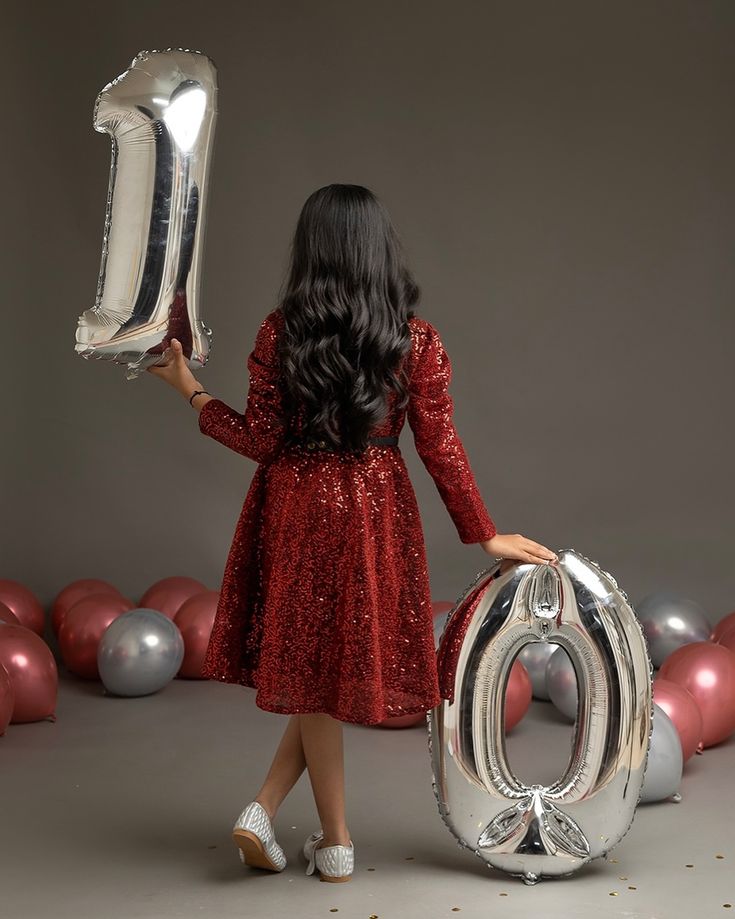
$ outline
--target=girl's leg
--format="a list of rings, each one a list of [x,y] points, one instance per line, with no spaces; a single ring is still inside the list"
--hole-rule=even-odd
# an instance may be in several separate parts
[[[324,836],[318,847],[332,845],[350,845],[350,837],[345,818],[344,764],[342,723],[324,713],[300,714],[301,740],[314,796]]]
[[[291,715],[263,785],[255,798],[264,808],[272,820],[283,800],[304,771],[306,764],[302,743],[299,719],[304,716],[298,714]]]

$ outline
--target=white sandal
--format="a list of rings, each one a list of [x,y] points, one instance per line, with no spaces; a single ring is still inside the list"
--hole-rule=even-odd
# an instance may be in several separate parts
[[[322,830],[311,834],[304,843],[303,853],[308,862],[306,870],[307,875],[312,875],[316,867],[320,874],[320,881],[343,882],[350,880],[354,867],[354,845],[351,839],[349,846],[337,845],[317,847],[324,835]]]
[[[232,837],[239,849],[239,856],[243,863],[252,866],[282,872],[287,862],[283,849],[277,844],[269,815],[259,802],[253,800],[244,809],[233,826]]]

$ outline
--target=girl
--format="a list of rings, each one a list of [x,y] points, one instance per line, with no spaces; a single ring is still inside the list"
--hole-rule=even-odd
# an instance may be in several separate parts
[[[386,209],[370,190],[358,185],[333,184],[315,191],[303,206],[293,238],[290,267],[279,303],[262,321],[248,359],[249,387],[244,415],[206,392],[188,368],[180,342],[172,338],[170,363],[148,369],[176,388],[197,412],[200,432],[258,463],[243,506],[225,568],[217,612],[201,675],[256,688],[256,704],[264,710],[291,715],[263,786],[234,823],[233,832],[243,863],[279,871],[287,864],[271,825],[279,806],[306,767],[322,827],[303,844],[309,875],[318,867],[321,880],[348,881],[354,868],[354,847],[345,818],[342,721],[371,725],[393,716],[426,711],[440,703],[427,562],[419,509],[397,438],[407,418],[418,453],[434,481],[463,543],[478,543],[488,554],[515,562],[557,563],[554,552],[521,534],[500,534],[484,505],[452,417],[451,364],[436,327],[413,312],[419,292]]]

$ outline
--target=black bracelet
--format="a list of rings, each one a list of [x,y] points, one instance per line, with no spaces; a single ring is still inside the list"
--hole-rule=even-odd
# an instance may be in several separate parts
[[[189,403],[191,407],[192,401],[194,397],[200,394],[208,394],[212,395],[205,390],[199,390],[192,393],[192,394],[189,399]]]

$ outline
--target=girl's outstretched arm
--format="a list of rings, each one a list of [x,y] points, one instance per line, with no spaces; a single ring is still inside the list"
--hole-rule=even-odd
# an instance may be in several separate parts
[[[424,340],[412,375],[407,415],[419,455],[431,475],[463,542],[478,543],[488,554],[508,559],[535,563],[550,562],[555,565],[558,560],[554,552],[541,544],[521,534],[500,534],[483,501],[467,456],[453,421],[453,401],[448,389],[452,374],[451,362],[435,327],[424,319],[423,330]]]
[[[452,375],[452,366],[437,329],[424,319],[421,333],[423,339],[409,385],[410,395],[407,411],[408,422],[413,432],[416,449],[427,470],[431,475],[463,543],[477,543],[489,540],[497,533],[496,526],[483,501],[467,456],[453,420],[453,400],[448,390]]]

